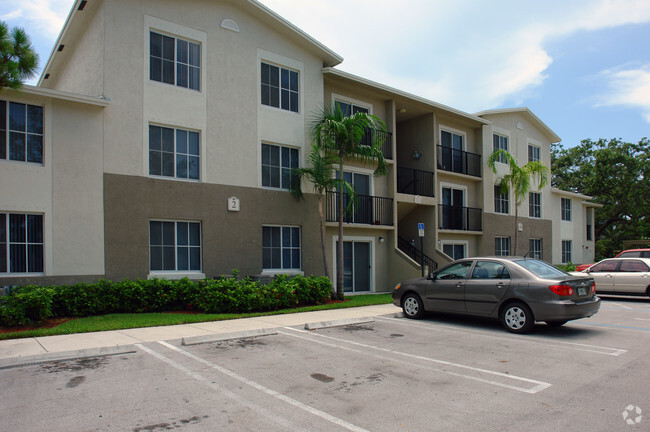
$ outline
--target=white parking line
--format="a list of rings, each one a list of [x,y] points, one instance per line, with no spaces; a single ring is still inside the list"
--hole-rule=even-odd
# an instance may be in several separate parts
[[[614,302],[609,302],[607,303],[612,304],[620,307],[626,309],[635,309],[629,306]]]
[[[396,351],[352,341],[296,329],[289,327],[285,327],[286,330],[305,334],[309,336],[301,336],[294,334],[281,331],[278,333],[335,348],[372,356],[382,360],[395,361],[394,358],[369,353],[338,344],[329,343],[314,339],[317,337],[374,350],[385,352],[396,356],[400,356],[427,362],[439,364],[449,367],[462,369],[482,374],[492,375],[494,377],[505,378],[512,381],[529,383],[535,385],[532,387],[524,387],[520,386],[483,378],[465,373],[454,372],[446,369],[430,368],[428,369],[451,375],[485,383],[518,391],[530,394],[534,394],[551,387],[550,383],[535,380],[504,373],[469,366],[417,355]]]
[[[650,321],[650,319],[646,318],[633,318],[636,320],[646,321]]]
[[[509,337],[498,336],[487,332],[464,330],[445,325],[431,324],[426,324],[411,320],[407,321],[400,318],[396,318],[376,317],[377,320],[384,320],[398,323],[403,325],[416,326],[422,328],[438,328],[447,331],[462,333],[473,334],[503,340],[511,340],[516,337],[519,342],[572,349],[604,355],[617,356],[624,354],[628,350],[622,349],[561,341],[554,340],[551,342],[542,341],[538,339],[529,339],[530,336],[520,335],[522,336],[512,335]]]
[[[263,392],[264,393],[305,411],[313,415],[321,418],[348,430],[358,432],[370,432],[362,428],[310,406],[296,400],[239,375],[232,371],[188,352],[163,341],[159,341],[158,343],[176,352],[218,371],[232,378]]]
[[[164,362],[188,375],[198,381],[210,387],[217,392],[249,408],[253,411],[261,414],[270,420],[282,426],[294,431],[299,432],[305,429],[292,424],[285,419],[250,401],[216,384],[210,380],[197,373],[192,371],[180,364],[148,348],[141,344],[134,345],[141,350]],[[163,341],[159,343],[165,344]]]

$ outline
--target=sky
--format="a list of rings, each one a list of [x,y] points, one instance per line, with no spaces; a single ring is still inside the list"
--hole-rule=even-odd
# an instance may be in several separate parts
[[[650,0],[453,0],[259,0],[266,6],[344,58],[338,69],[470,113],[499,108],[528,107],[561,138],[563,147],[574,147],[583,139],[618,138],[634,143],[650,135]],[[18,26],[26,30],[40,56],[41,67],[45,65],[74,0],[0,0],[0,18],[11,27]]]

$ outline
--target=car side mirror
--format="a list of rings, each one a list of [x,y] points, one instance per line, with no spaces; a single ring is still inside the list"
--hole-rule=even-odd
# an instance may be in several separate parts
[[[427,279],[430,280],[435,280],[435,273],[432,272],[428,274]]]

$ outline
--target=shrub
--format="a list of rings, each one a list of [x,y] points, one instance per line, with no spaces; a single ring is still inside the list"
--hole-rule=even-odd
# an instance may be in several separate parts
[[[52,301],[54,290],[50,288],[31,286],[24,286],[14,291],[4,299],[0,308],[0,317],[3,324],[11,326],[37,324],[52,316]]]

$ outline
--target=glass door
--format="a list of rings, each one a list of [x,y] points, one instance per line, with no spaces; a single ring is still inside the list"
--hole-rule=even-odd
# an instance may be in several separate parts
[[[344,292],[371,292],[371,246],[370,242],[362,241],[343,241],[343,262],[344,284]],[[337,243],[337,258],[338,256],[338,241]]]

